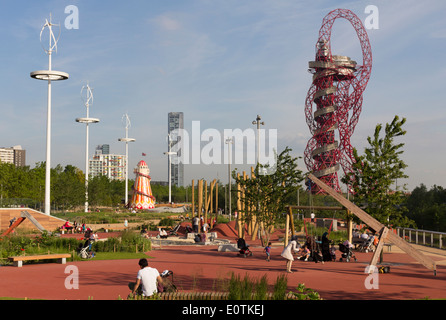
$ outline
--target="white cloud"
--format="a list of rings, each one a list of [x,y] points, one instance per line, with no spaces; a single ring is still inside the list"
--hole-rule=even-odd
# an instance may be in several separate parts
[[[180,29],[181,27],[181,23],[173,18],[168,16],[169,15],[162,15],[155,17],[153,20],[156,24],[159,27],[164,30],[171,31],[175,31]]]

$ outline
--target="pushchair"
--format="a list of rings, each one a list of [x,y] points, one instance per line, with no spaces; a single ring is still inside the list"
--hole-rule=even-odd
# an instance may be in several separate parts
[[[364,240],[364,242],[360,244],[358,248],[360,252],[373,252],[374,250],[373,244],[374,242],[375,237],[373,236],[369,236],[368,238]]]
[[[169,235],[172,236],[178,236],[178,232],[181,226],[179,223],[178,225],[173,228],[173,229],[169,231]]]
[[[343,261],[343,259],[346,259],[346,262],[349,262],[351,258],[354,258],[355,261],[357,261],[356,257],[353,252],[352,248],[346,245],[341,243],[340,245],[339,243],[339,250],[342,252],[341,257],[339,261]]]
[[[92,240],[88,239],[89,240],[86,240],[84,244],[79,244],[78,249],[78,255],[83,259],[89,259],[94,257],[95,256],[95,252],[92,251]]]
[[[239,238],[237,241],[237,246],[239,250],[239,255],[243,255],[244,257],[251,256],[253,255],[252,251],[251,251],[243,238]]]
[[[160,275],[163,280],[163,284],[161,285],[160,283],[158,286],[158,292],[176,292],[177,290],[177,288],[173,280],[173,271],[168,270],[164,270]]]

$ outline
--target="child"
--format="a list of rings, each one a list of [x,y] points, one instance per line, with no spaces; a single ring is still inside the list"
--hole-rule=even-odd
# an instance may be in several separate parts
[[[307,261],[310,256],[310,252],[311,253],[308,247],[309,246],[304,245],[300,250],[299,252],[300,256],[296,259]]]
[[[336,261],[336,249],[332,243],[330,250],[330,253],[332,261]]]
[[[266,260],[267,261],[269,262],[270,260],[271,243],[272,242],[270,242],[267,244],[269,245],[264,248],[264,252],[265,252],[267,257]]]

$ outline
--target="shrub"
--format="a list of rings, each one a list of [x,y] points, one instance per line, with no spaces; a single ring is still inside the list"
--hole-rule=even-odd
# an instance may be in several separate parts
[[[276,280],[276,282],[274,286],[273,296],[273,300],[284,300],[286,295],[287,287],[287,279],[286,275],[279,275]]]
[[[121,238],[109,238],[104,241],[96,241],[93,245],[93,251],[100,252],[134,252],[151,251],[151,242],[149,239],[142,237],[139,233],[135,233],[130,231],[123,231]]]

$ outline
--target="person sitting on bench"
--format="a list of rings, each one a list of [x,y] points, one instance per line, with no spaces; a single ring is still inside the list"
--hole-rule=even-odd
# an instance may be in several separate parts
[[[65,229],[69,231],[73,229],[73,226],[70,226],[68,221],[64,222],[66,223],[60,228]]]
[[[167,232],[165,232],[167,231],[163,229],[159,229],[159,237],[163,239],[166,239],[168,236]]]

